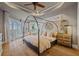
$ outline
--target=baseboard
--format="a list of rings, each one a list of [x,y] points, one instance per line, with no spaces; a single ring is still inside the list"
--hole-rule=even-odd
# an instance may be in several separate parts
[[[71,46],[76,49],[79,49],[79,46],[74,44]]]

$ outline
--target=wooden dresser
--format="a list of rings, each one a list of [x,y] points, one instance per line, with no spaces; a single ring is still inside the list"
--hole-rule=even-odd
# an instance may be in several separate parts
[[[72,47],[71,44],[72,46],[72,37],[67,34],[58,33],[57,38],[57,43],[65,46]]]

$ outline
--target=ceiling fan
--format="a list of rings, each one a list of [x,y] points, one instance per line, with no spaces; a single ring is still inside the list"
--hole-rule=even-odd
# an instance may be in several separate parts
[[[25,4],[24,5],[24,6],[33,5],[34,7],[34,9],[35,11],[37,6],[42,8],[46,7],[38,2],[31,2],[33,3]]]

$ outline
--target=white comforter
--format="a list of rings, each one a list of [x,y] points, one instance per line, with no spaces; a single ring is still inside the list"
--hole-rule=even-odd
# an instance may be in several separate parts
[[[49,39],[41,36],[40,39],[40,50],[39,48],[40,52],[41,53],[47,49],[51,47],[50,40],[49,41],[50,37]],[[38,47],[38,36],[33,35],[29,35],[29,36],[24,37],[25,40],[35,46]]]
[[[40,36],[43,37],[45,39],[47,39],[51,42],[55,41],[57,39],[55,37],[51,37],[45,36]]]

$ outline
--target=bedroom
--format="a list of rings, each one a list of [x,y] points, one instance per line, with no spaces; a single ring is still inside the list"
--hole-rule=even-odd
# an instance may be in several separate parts
[[[79,55],[79,51],[74,49],[78,49],[78,45],[79,43],[77,37],[77,4],[79,3],[75,2],[58,2],[60,3],[56,2],[38,2],[40,3],[36,2],[36,3],[25,2],[21,3],[23,2],[7,3],[1,2],[0,5],[0,33],[1,33],[0,35],[2,38],[3,39],[1,43],[2,48],[1,49],[1,55],[13,56],[17,56],[18,54],[18,56],[23,55],[23,56],[40,55],[53,55],[51,56],[56,55]],[[45,5],[40,7],[38,5],[40,4],[41,4]],[[67,52],[64,52],[65,51]]]

